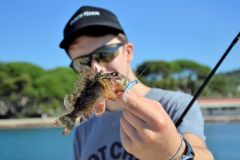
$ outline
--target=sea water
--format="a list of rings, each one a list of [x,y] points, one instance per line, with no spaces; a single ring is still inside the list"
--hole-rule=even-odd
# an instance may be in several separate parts
[[[4,130],[0,130],[0,160],[68,160],[72,159],[73,151],[72,145],[74,133],[72,131],[69,135],[65,136],[62,135],[62,129],[52,128],[42,128],[38,129],[18,129]],[[215,160],[239,160],[240,154],[240,123],[221,124],[217,123],[211,124],[205,124],[206,141],[209,148],[212,152],[214,156]]]
[[[205,133],[207,138],[206,140],[208,147],[212,152],[214,156],[215,160],[240,160],[240,123],[222,123],[224,124],[218,123],[213,123],[211,124],[206,124],[205,127]]]

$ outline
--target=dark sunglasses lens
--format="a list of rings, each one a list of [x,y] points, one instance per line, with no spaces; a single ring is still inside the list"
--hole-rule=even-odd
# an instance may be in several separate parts
[[[90,65],[91,61],[89,57],[80,57],[82,58],[78,58],[74,60],[73,61],[71,65],[72,68],[77,72],[79,72],[85,70],[90,69]]]
[[[118,54],[119,53],[118,50],[121,46],[123,44],[112,44],[108,46],[106,46],[98,50],[95,55],[94,58],[95,59],[101,62],[109,62],[115,58]]]
[[[118,54],[118,52],[116,51],[114,52],[104,52],[100,53],[100,59],[99,57],[98,61],[103,62],[109,62],[113,60]]]
[[[79,72],[90,69],[91,61],[93,59],[97,60],[98,62],[102,62],[104,63],[112,61],[118,54],[119,53],[118,50],[123,44],[121,43],[117,43],[119,44],[111,44],[103,47],[97,50],[89,55],[84,57],[80,57],[73,60],[70,66],[74,70],[77,72]]]

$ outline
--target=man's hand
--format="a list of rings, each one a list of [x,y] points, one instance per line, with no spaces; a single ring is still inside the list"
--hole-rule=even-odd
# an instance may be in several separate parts
[[[142,96],[131,91],[126,94],[126,100],[124,109],[120,124],[120,134],[122,143],[125,149],[139,159],[144,160],[169,160],[175,154],[179,147],[181,142],[181,139],[177,131],[175,126],[172,121],[159,102],[152,100],[146,98]],[[189,133],[183,135],[188,141],[191,145],[195,153],[195,160],[213,160],[212,154],[208,150],[204,142],[201,138],[196,135]],[[183,154],[186,146],[184,142],[178,153],[178,159]]]
[[[167,114],[159,102],[148,99],[129,90],[126,96],[126,106],[124,109],[120,124],[120,130],[121,140],[123,145],[128,152],[132,154],[139,159],[144,160],[167,160],[171,158],[175,154],[181,143],[181,139],[172,121]]]

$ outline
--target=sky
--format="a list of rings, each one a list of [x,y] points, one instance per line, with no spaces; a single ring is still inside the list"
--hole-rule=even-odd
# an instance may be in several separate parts
[[[80,6],[89,5],[106,8],[114,12],[118,17],[128,37],[129,41],[134,44],[135,56],[132,64],[134,68],[146,60],[160,60],[171,61],[181,59],[186,59],[195,61],[213,68],[233,39],[240,31],[240,22],[239,18],[240,12],[240,0],[180,0],[170,0],[166,1],[160,0],[123,0],[119,1],[109,0],[21,0],[1,0],[0,5],[0,62],[29,62],[39,66],[45,69],[52,69],[56,67],[68,67],[70,60],[63,50],[59,48],[59,44],[63,37],[63,29],[66,23],[72,15]],[[221,66],[218,71],[228,71],[240,68],[240,41],[234,48]]]

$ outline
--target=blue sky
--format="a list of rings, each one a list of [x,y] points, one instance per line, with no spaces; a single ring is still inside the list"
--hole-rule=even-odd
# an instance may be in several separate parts
[[[239,19],[240,11],[240,0],[204,0],[198,1],[186,0],[176,1],[170,0],[166,1],[154,0],[143,1],[131,0],[127,1],[101,0],[43,0],[39,1],[27,0],[2,0],[0,3],[0,17],[1,21],[0,34],[0,61],[4,62],[21,61],[30,62],[46,69],[50,69],[61,66],[68,66],[70,60],[63,51],[58,46],[62,38],[62,31],[67,21],[78,8],[83,5],[92,5],[107,8],[116,13],[124,28],[130,41],[134,43],[135,47],[135,57],[133,64],[134,69],[139,64],[146,60],[163,60],[170,61],[178,59],[188,59],[213,67],[235,36],[240,30],[240,23]],[[240,68],[240,41],[234,48],[223,64],[218,71],[225,71]]]

